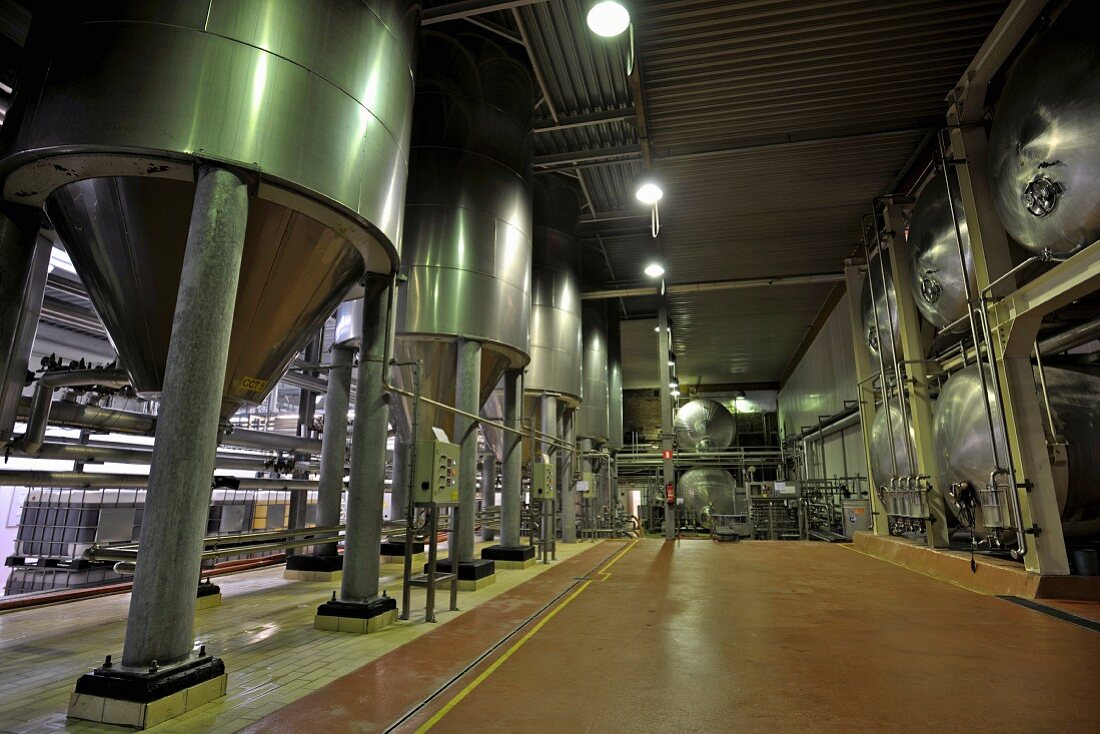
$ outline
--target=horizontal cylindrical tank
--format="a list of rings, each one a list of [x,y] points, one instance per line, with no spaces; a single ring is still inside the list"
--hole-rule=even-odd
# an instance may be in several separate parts
[[[870,442],[873,478],[876,486],[889,486],[891,481],[895,476],[899,477],[912,476],[913,472],[906,443],[906,433],[912,442],[914,436],[911,423],[903,419],[900,410],[894,402],[890,402],[886,405],[878,407],[871,427]]]
[[[724,469],[715,467],[696,467],[685,472],[681,477],[679,483],[680,494],[684,497],[684,508],[688,516],[705,525],[711,514],[733,514],[735,510],[735,494],[736,484],[730,472]]]
[[[988,165],[995,207],[1007,231],[1024,247],[1036,253],[1048,249],[1061,254],[1100,240],[1100,45],[1096,40],[1096,29],[1100,21],[1100,4],[1081,0],[1073,3],[1022,52],[1009,71],[995,108],[989,143]]]
[[[675,415],[674,426],[678,446],[687,449],[711,450],[726,448],[731,444],[735,434],[735,423],[732,414],[720,403],[714,400],[703,398],[696,398],[680,406]]]
[[[947,183],[941,173],[937,172],[918,196],[911,214],[908,242],[912,258],[913,291],[917,306],[924,318],[937,327],[942,328],[964,317],[967,312],[967,282],[973,295],[977,290],[968,232],[957,175],[953,168],[949,168],[951,196],[949,201]],[[964,261],[960,256],[960,239]]]
[[[1067,444],[1065,465],[1054,464],[1055,488],[1064,531],[1068,536],[1096,532],[1100,527],[1100,419],[1100,377],[1076,371],[1047,367],[1045,374],[1056,429]],[[946,492],[953,483],[965,481],[978,491],[989,483],[991,473],[997,468],[986,415],[986,404],[993,412],[994,435],[1001,467],[1007,468],[1007,446],[998,415],[997,399],[992,387],[992,377],[986,367],[987,387],[984,396],[978,366],[972,365],[949,378],[937,399],[934,416],[934,431],[941,485]]]
[[[876,370],[880,345],[887,345],[882,356],[889,372],[900,344],[900,337],[895,292],[892,276],[892,268],[888,257],[880,261],[880,253],[876,252],[870,259],[863,283],[861,297],[861,310],[865,344],[876,361],[872,365]],[[885,288],[883,281],[883,271],[885,271]]]
[[[532,83],[527,66],[495,43],[473,32],[450,35],[427,31],[422,34],[405,224],[402,272],[408,277],[398,304],[395,356],[400,362],[420,361],[422,395],[454,405],[457,339],[477,340],[482,346],[480,398],[484,402],[507,368],[523,367],[529,360],[532,213],[530,181],[532,145],[531,137]],[[453,418],[422,405],[418,433],[423,436],[433,425],[448,428]],[[411,388],[409,370],[402,371],[401,382]]]
[[[252,193],[223,394],[223,414],[264,397],[296,354],[364,271],[391,272],[398,261],[412,106],[412,52],[420,4],[404,0],[365,3],[349,0],[222,2],[183,0],[175,2],[44,4],[37,9],[27,51],[28,67],[4,127],[7,155],[0,163],[4,198],[35,205],[45,205],[134,384],[143,394],[160,391],[192,205],[196,165],[227,165],[251,183]]]

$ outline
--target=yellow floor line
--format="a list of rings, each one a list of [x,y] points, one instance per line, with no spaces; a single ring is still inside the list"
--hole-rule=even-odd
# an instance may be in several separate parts
[[[581,586],[539,621],[535,626],[488,667],[426,722],[416,730],[416,734],[422,734],[432,728],[515,653],[558,613],[576,598],[593,582],[589,579],[583,582]],[[639,540],[634,540],[618,552],[605,564],[598,569],[595,573],[602,573],[630,550]],[[604,574],[605,578],[611,574]]]

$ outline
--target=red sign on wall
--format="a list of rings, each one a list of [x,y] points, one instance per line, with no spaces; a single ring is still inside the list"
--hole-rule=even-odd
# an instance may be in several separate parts
[[[673,458],[673,450],[664,450],[662,453],[662,458],[665,460],[669,460]]]

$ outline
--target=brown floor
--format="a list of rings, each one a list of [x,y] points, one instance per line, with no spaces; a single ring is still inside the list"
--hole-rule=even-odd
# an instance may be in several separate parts
[[[326,734],[382,730],[501,637],[503,632],[568,588],[579,592],[531,635],[518,634],[405,723],[400,732],[433,725],[433,732],[786,732],[924,732],[1092,732],[1100,729],[1100,634],[993,597],[964,590],[831,544],[665,542],[646,540],[632,545],[587,584],[574,581],[623,545],[605,543],[259,722],[250,732],[318,731]]]

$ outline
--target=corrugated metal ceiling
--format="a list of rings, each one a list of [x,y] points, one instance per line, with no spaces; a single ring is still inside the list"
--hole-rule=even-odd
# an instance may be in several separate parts
[[[633,4],[638,64],[641,68],[653,169],[664,182],[661,241],[670,283],[839,271],[859,234],[859,220],[873,197],[884,193],[929,130],[942,123],[945,97],[1008,3],[1001,0],[649,0]],[[670,308],[682,382],[777,382],[828,297],[830,286],[716,292],[673,298]],[[518,9],[559,116],[625,107],[633,103],[625,70],[626,42],[601,40],[586,31],[581,0],[553,0]],[[635,211],[640,216],[585,224],[586,244],[605,247],[618,285],[640,285],[642,267],[658,251],[644,214],[632,200],[632,183],[640,168],[636,160],[580,169],[595,215]],[[639,143],[633,126],[617,122],[538,135],[539,154]],[[625,303],[633,315],[653,316],[653,298]],[[623,356],[644,361],[623,369],[640,377],[652,370],[636,350]]]

